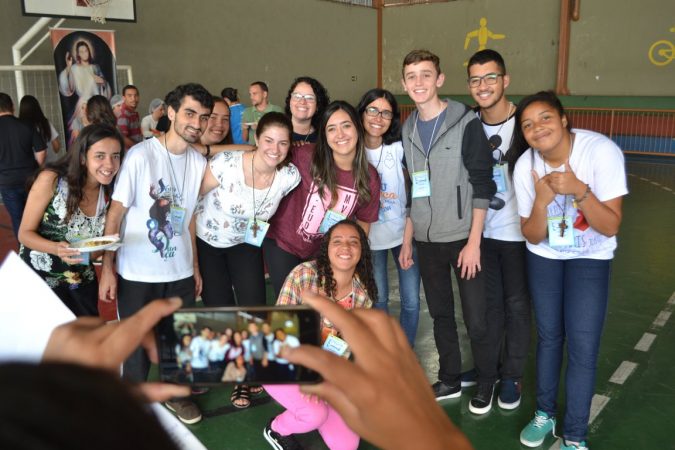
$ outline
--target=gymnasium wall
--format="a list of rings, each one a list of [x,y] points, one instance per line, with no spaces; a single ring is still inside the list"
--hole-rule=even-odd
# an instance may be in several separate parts
[[[116,30],[117,64],[132,65],[135,83],[141,91],[140,113],[145,114],[150,99],[163,96],[177,84],[197,80],[217,96],[226,85],[238,88],[241,101],[248,104],[248,86],[252,81],[263,80],[269,84],[271,102],[283,105],[288,88],[295,77],[302,75],[312,76],[322,81],[333,99],[344,99],[354,102],[376,83],[376,11],[370,8],[347,6],[331,2],[312,0],[136,0],[136,23],[110,21],[102,25],[86,20],[68,19],[61,27],[70,28]],[[20,0],[0,0],[3,22],[0,32],[0,64],[12,64],[11,46],[38,18],[21,16]],[[53,64],[50,44],[48,40],[24,64]]]
[[[555,88],[557,68],[559,0],[458,0],[453,2],[388,8],[384,12],[384,86],[398,93],[403,93],[400,83],[402,58],[412,48],[427,48],[439,54],[446,79],[442,92],[449,94],[466,94],[466,68],[462,65],[478,48],[480,36],[469,34],[480,29],[480,18],[486,18],[485,30],[498,35],[483,42],[487,47],[497,49],[504,57],[511,76],[510,93],[527,94],[538,90]],[[675,60],[663,66],[653,65],[648,56],[649,47],[659,39],[675,43],[675,33],[669,31],[675,24],[675,3],[671,0],[625,0],[599,1],[581,0],[581,21],[571,23],[570,63],[568,86],[572,95],[597,96],[675,96]],[[468,33],[470,43],[464,48]]]

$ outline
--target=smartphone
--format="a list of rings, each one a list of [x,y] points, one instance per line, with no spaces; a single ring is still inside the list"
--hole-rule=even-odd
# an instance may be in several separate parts
[[[284,346],[296,347],[302,344],[321,346],[320,317],[317,312],[307,306],[276,306],[272,307],[241,307],[187,308],[181,309],[162,319],[155,328],[159,357],[159,372],[161,381],[185,384],[213,385],[225,383],[276,384],[299,384],[320,382],[322,377],[318,373],[302,366],[290,363],[279,356],[280,349]]]

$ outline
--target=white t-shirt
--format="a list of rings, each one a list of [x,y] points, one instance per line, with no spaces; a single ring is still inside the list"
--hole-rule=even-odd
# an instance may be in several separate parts
[[[291,348],[299,347],[301,344],[298,338],[292,335],[286,335],[286,339],[283,342],[278,340],[278,339],[274,341],[273,348],[274,353],[277,355],[276,359],[277,363],[282,364],[289,364],[288,360],[283,359],[278,356],[280,352],[282,347],[285,346]]]
[[[122,203],[128,210],[121,231],[123,244],[117,252],[117,271],[124,279],[143,282],[171,282],[193,276],[193,254],[188,226],[196,206],[201,182],[206,166],[206,159],[190,146],[183,155],[172,155],[155,137],[135,145],[126,154],[115,185],[113,199]],[[186,210],[180,231],[171,224],[171,203],[177,204]]]
[[[585,130],[574,129],[575,137],[572,153],[570,157],[570,167],[578,179],[589,185],[594,195],[602,202],[619,197],[628,193],[623,155],[620,148],[612,141],[601,134]],[[589,226],[580,210],[576,210],[573,205],[573,196],[567,195],[567,202],[564,195],[557,195],[554,201],[548,205],[548,217],[562,216],[562,205],[565,205],[566,216],[572,219],[575,245],[565,247],[550,247],[548,238],[536,245],[527,242],[527,248],[534,253],[543,257],[562,260],[575,258],[612,259],[616,245],[616,237],[607,237],[599,233]],[[564,171],[564,165],[554,169],[546,165],[538,152],[534,152],[530,149],[519,158],[514,171],[514,181],[520,216],[526,218],[530,216],[535,198],[535,191],[531,169],[535,169],[539,177],[554,171]]]
[[[243,168],[243,151],[225,151],[214,156],[209,163],[212,173],[220,184],[201,199],[196,211],[196,228],[198,237],[214,247],[225,248],[244,243],[247,221],[255,216],[257,220],[268,221],[276,211],[283,197],[296,187],[300,181],[300,173],[294,165],[290,164],[278,170],[270,187],[262,189],[255,189],[255,207],[253,203],[254,189],[245,183],[244,170],[251,170],[250,164]]]
[[[57,139],[59,135],[57,131],[53,125],[49,122],[50,130],[50,135],[49,142],[47,142],[47,146],[46,161],[51,162],[55,161],[65,154],[61,151],[58,153],[54,152],[53,146],[52,142]]]
[[[493,158],[498,162],[501,156],[503,169],[492,169],[495,170],[501,170],[506,188],[505,192],[499,192],[495,195],[506,203],[501,210],[488,209],[484,228],[483,237],[505,241],[525,241],[521,229],[520,219],[518,211],[515,192],[509,170],[508,164],[504,160],[511,146],[515,124],[515,115],[512,115],[506,122],[490,125],[482,122],[485,133],[488,138],[496,134],[500,136],[502,141],[498,149],[493,151]]]
[[[210,341],[200,336],[195,336],[192,340],[190,344],[190,349],[192,353],[192,357],[191,364],[192,368],[197,369],[204,369],[208,368],[209,364],[208,356],[210,351],[211,345]]]
[[[379,213],[377,222],[371,224],[369,235],[370,246],[372,250],[381,250],[393,248],[402,244],[406,217],[406,203],[407,199],[405,185],[405,179],[403,171],[403,164],[404,150],[401,142],[397,141],[389,145],[383,145],[379,148],[366,150],[368,161],[377,171],[380,177],[381,184]]]

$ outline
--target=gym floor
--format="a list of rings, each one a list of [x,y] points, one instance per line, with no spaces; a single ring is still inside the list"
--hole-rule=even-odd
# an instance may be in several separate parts
[[[623,219],[618,248],[613,265],[609,310],[601,346],[590,426],[589,445],[595,449],[675,449],[675,440],[667,423],[675,414],[675,368],[673,361],[675,343],[675,319],[668,320],[675,309],[675,278],[672,259],[675,227],[675,161],[651,160],[642,157],[626,159],[630,194],[624,200]],[[281,408],[264,395],[254,399],[251,407],[245,410],[236,410],[229,401],[230,388],[216,388],[196,399],[204,414],[204,421],[189,427],[208,449],[270,449],[261,433],[270,418],[281,412]],[[477,450],[496,450],[525,449],[518,441],[519,432],[534,414],[534,360],[535,332],[523,385],[523,399],[520,407],[513,411],[502,411],[495,404],[491,412],[483,416],[475,416],[467,410],[474,388],[468,388],[460,399],[444,400],[441,404],[449,416],[467,435]],[[431,381],[435,381],[438,367],[431,322],[426,305],[422,299],[416,351]],[[6,211],[0,206],[0,259],[12,248],[16,248]],[[298,437],[306,449],[326,449],[318,433],[314,432]],[[397,315],[399,303],[396,276],[392,272],[390,299],[391,312]],[[465,331],[462,340],[467,369],[471,364]],[[549,438],[541,448],[558,449],[557,439]],[[363,441],[359,449],[374,449],[371,445]],[[561,395],[560,411],[564,411],[564,401]]]

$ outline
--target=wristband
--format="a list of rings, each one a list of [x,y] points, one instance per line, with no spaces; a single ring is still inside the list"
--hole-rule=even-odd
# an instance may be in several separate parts
[[[591,189],[589,185],[587,183],[586,188],[586,189],[583,195],[578,199],[575,198],[574,200],[577,206],[581,204],[582,202],[586,200],[591,192]]]

